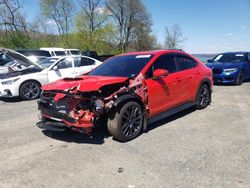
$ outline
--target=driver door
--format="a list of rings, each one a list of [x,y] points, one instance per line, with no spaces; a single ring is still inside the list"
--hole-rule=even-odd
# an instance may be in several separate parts
[[[179,99],[181,95],[182,83],[181,75],[178,71],[177,73],[177,68],[174,56],[172,55],[162,55],[155,61],[149,69],[146,74],[146,81],[148,92],[148,97],[150,113],[150,116],[152,116],[165,111],[175,106],[179,103]],[[153,72],[157,69],[163,69],[168,70],[169,74],[166,77],[157,79],[153,78]]]
[[[55,65],[48,71],[48,77],[49,83],[52,82],[53,82],[59,79],[67,77],[71,77],[72,76],[74,72],[73,63],[73,58],[69,57],[64,59],[63,59],[60,61]]]

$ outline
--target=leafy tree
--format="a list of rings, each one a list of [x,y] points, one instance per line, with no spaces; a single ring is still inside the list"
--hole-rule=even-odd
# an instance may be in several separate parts
[[[68,43],[67,37],[71,29],[71,24],[74,13],[74,7],[73,0],[40,0],[40,6],[42,14],[49,20],[54,22],[57,28],[58,33],[64,38],[65,38],[66,46]]]

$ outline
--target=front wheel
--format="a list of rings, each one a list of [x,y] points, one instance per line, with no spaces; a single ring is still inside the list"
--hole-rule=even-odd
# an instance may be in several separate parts
[[[237,79],[237,83],[235,84],[240,85],[243,83],[244,79],[244,73],[241,71],[238,76]]]
[[[211,101],[211,93],[210,89],[207,84],[203,84],[200,88],[197,95],[196,104],[196,108],[198,109],[202,109],[206,108],[210,103]]]
[[[41,91],[40,88],[40,84],[38,82],[34,81],[27,81],[23,83],[20,88],[20,97],[24,100],[31,100],[35,99],[39,97]]]
[[[110,116],[108,120],[107,126],[110,134],[112,135],[114,139],[125,142],[133,139],[139,135],[143,124],[143,112],[141,107],[137,102],[131,101],[122,106],[118,109],[112,114]]]

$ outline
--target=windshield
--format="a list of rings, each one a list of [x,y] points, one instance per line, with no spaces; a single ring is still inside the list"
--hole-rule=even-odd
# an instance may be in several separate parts
[[[57,61],[59,58],[48,58],[44,60],[39,63],[40,65],[43,69],[47,68]]]
[[[226,54],[220,54],[216,56],[213,60],[213,61],[218,62],[224,63],[229,62],[243,62],[247,60],[246,55],[247,54],[241,53],[228,53]]]
[[[126,77],[130,77],[138,75],[140,72],[148,62],[152,59],[153,55],[129,55],[127,56],[119,56],[108,59],[107,61],[88,74],[90,75],[103,76],[107,76]]]
[[[65,51],[54,51],[57,57],[58,56],[65,56],[66,55]]]

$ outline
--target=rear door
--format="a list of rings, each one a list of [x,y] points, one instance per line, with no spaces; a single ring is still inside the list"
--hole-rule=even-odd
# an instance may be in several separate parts
[[[48,78],[49,82],[52,82],[58,80],[58,79],[66,77],[70,77],[74,76],[73,59],[74,58],[69,57],[64,59],[63,59],[60,61],[55,65],[48,71]]]
[[[177,72],[177,67],[175,61],[174,55],[162,55],[155,61],[146,73],[145,78],[146,76],[146,81],[148,92],[148,97],[150,110],[150,114],[151,116],[167,110],[177,105],[179,100],[178,100],[181,94],[181,85],[182,81],[181,76],[179,72]],[[169,71],[169,75],[163,78],[154,79],[153,76],[153,72],[157,69],[164,69]]]
[[[176,55],[175,58],[175,60],[177,64],[177,68],[180,74],[181,74],[182,80],[181,86],[182,90],[180,96],[180,101],[178,102],[183,103],[192,100],[194,96],[194,93],[196,93],[196,81],[198,84],[200,74],[199,70],[196,67],[198,64],[195,60],[187,56],[183,55]]]

